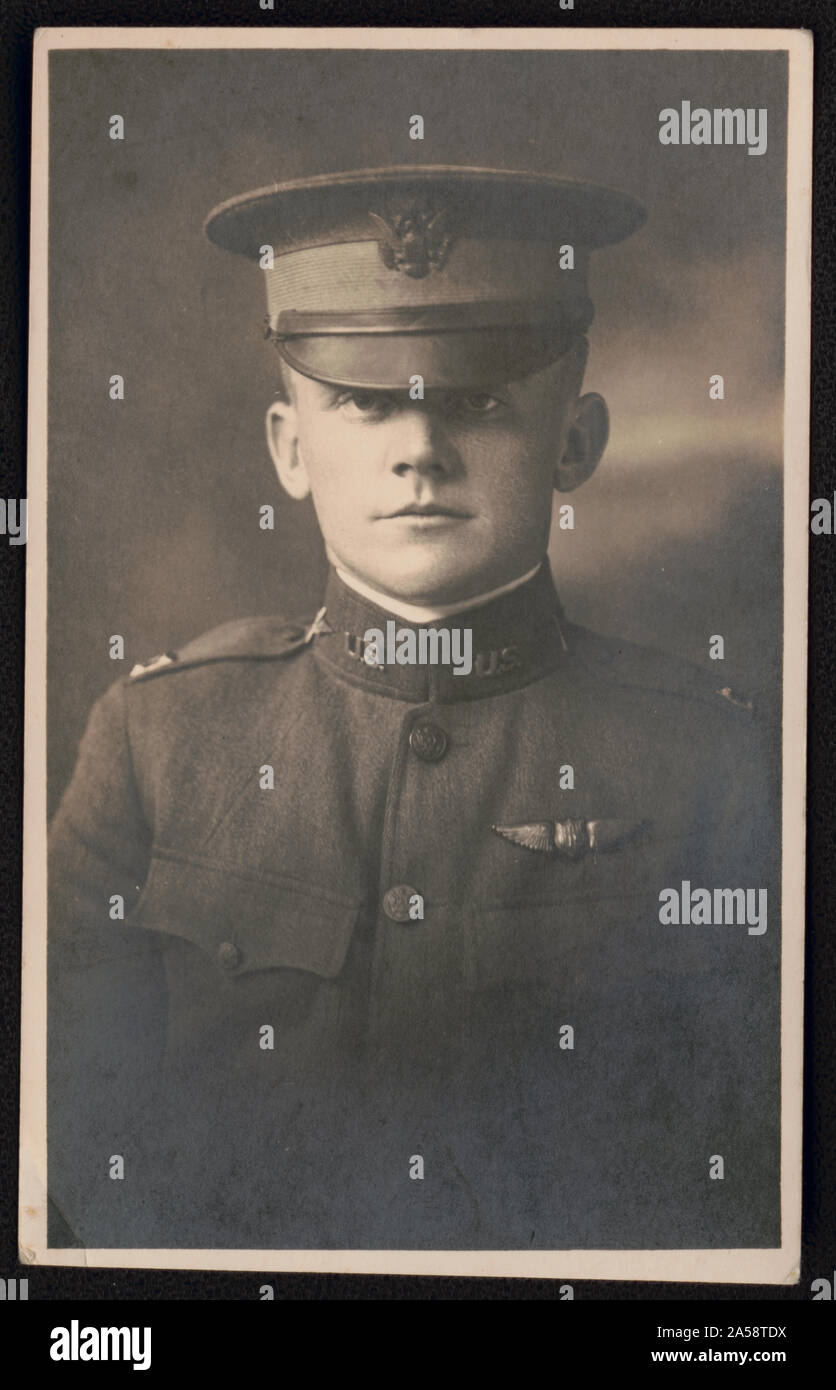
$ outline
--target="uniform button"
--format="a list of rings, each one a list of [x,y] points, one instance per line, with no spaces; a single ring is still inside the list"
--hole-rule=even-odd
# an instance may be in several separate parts
[[[416,890],[410,886],[401,884],[391,887],[383,896],[383,908],[386,915],[390,920],[398,922],[406,922],[410,920],[409,909],[410,899],[416,896]]]
[[[241,961],[242,955],[238,947],[233,942],[224,942],[219,947],[217,953],[217,959],[222,968],[226,970],[231,971],[237,968]]]
[[[429,720],[423,720],[414,724],[409,735],[409,744],[412,751],[417,757],[426,762],[436,762],[441,760],[447,751],[448,743],[448,737],[444,729]]]

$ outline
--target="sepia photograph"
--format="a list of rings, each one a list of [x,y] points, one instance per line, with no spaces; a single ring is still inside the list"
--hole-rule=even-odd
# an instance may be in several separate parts
[[[800,1257],[811,84],[811,36],[794,30],[42,30],[36,35],[33,146],[20,1243],[32,1263],[794,1283]]]

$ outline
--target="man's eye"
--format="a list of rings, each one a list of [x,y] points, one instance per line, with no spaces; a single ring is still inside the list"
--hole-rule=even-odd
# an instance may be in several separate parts
[[[487,414],[499,409],[502,403],[499,399],[485,392],[467,393],[460,398],[461,407],[467,412],[473,414]]]
[[[389,404],[383,396],[372,392],[358,391],[342,393],[338,398],[336,403],[339,408],[351,418],[381,418],[388,410]]]

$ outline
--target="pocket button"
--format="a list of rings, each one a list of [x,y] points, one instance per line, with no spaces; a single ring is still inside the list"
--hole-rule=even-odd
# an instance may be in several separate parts
[[[233,971],[240,965],[242,958],[242,954],[239,948],[233,942],[223,942],[219,947],[217,953],[218,962],[223,969],[227,971]]]

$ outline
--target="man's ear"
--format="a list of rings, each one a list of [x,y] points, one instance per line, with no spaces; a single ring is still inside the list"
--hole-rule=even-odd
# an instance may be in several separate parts
[[[573,421],[569,428],[565,450],[554,472],[554,486],[556,490],[564,492],[572,491],[588,479],[594,471],[604,452],[609,437],[609,415],[605,400],[598,393],[585,393],[577,402]]]
[[[306,469],[299,450],[297,412],[294,404],[277,398],[268,408],[265,421],[268,447],[281,485],[292,498],[301,500],[310,494],[310,486]]]

